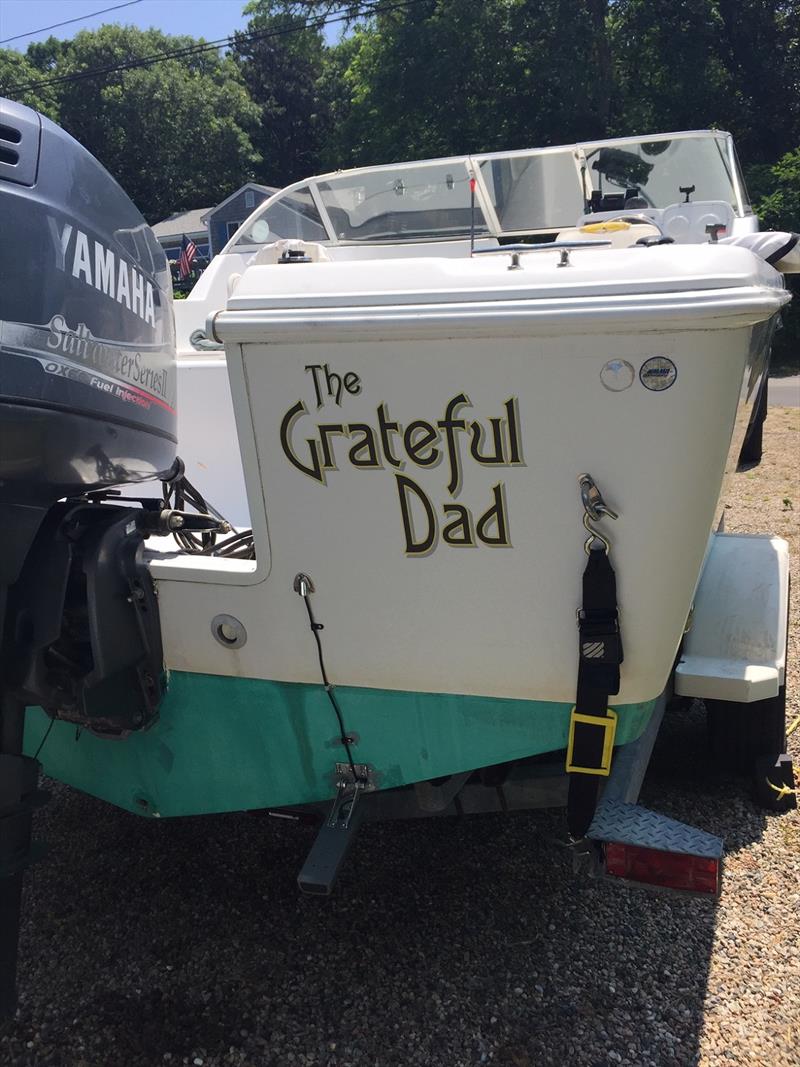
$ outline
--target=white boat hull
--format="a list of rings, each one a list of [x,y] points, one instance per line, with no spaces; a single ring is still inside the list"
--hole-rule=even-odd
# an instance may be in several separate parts
[[[448,308],[438,304],[250,312],[247,294],[217,321],[225,340],[258,558],[254,565],[221,561],[156,561],[167,664],[183,671],[313,683],[320,673],[302,602],[292,587],[297,572],[309,573],[315,584],[315,611],[323,622],[326,658],[336,683],[362,687],[567,702],[574,700],[576,669],[575,611],[580,605],[585,536],[577,477],[588,470],[621,518],[606,525],[617,575],[625,655],[619,704],[652,700],[662,691],[672,668],[702,566],[726,468],[737,454],[766,358],[767,322],[784,300],[782,291],[755,288],[698,293],[657,296],[518,301],[513,305],[484,301]],[[213,638],[211,620],[221,611],[240,619],[248,634],[246,645],[231,651]],[[671,361],[678,373],[670,388],[652,392],[639,379],[644,363],[655,356]],[[633,370],[631,386],[616,392],[603,386],[603,368],[611,361],[625,361]],[[469,451],[475,424],[482,426],[479,454],[494,452],[492,418],[500,436],[500,463],[478,463]],[[401,432],[417,421],[411,456]],[[426,423],[438,434],[435,443],[421,448]],[[389,453],[381,437],[380,420],[402,428],[388,431]],[[448,447],[448,407],[458,426]],[[456,461],[461,473],[454,491],[451,468]],[[374,446],[376,467],[365,466]]]

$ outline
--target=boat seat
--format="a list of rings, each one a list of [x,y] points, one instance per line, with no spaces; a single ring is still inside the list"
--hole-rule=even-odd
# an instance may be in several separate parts
[[[556,241],[574,241],[589,240],[601,238],[610,243],[612,248],[622,248],[635,245],[644,238],[657,238],[662,235],[657,226],[639,218],[626,219],[623,212],[618,217],[591,222],[579,221],[579,225],[559,231]]]

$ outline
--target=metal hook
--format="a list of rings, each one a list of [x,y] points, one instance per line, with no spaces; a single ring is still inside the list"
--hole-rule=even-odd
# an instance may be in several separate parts
[[[588,556],[595,540],[600,541],[603,545],[607,555],[610,550],[610,541],[591,524],[597,522],[605,515],[615,521],[619,515],[606,504],[594,480],[587,472],[578,477],[584,511],[583,523],[590,536],[585,540],[584,549]]]
[[[578,479],[581,492],[582,502],[585,510],[593,521],[599,521],[604,514],[613,519],[618,519],[618,514],[606,504],[597,486],[589,473],[580,474]]]
[[[599,531],[591,525],[592,520],[587,510],[584,514],[583,521],[583,525],[590,535],[586,540],[584,544],[584,550],[588,557],[592,549],[592,545],[596,539],[603,544],[606,555],[610,552],[610,541]]]

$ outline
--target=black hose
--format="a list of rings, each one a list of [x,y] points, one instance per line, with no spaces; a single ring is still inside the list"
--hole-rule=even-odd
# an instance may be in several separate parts
[[[182,549],[189,554],[252,560],[256,558],[252,528],[238,531],[218,542],[218,531],[204,531],[198,534],[187,530],[178,529],[172,532],[175,540]],[[220,512],[206,501],[200,492],[185,476],[183,462],[178,460],[175,467],[176,475],[172,479],[162,482],[162,491],[166,507],[182,512],[189,506],[200,514],[214,516],[231,531],[232,526]]]

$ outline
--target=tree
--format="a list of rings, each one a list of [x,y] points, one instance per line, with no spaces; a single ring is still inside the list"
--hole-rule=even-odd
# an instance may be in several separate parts
[[[232,52],[252,100],[259,110],[259,122],[253,141],[262,159],[261,180],[277,185],[284,185],[318,171],[320,145],[327,126],[327,102],[319,86],[323,72],[325,45],[321,24],[332,5],[320,3],[293,3],[286,0],[253,0],[244,10],[250,17],[246,30],[236,34]]]
[[[58,108],[57,95],[53,88],[27,89],[26,87],[41,80],[41,72],[26,55],[11,49],[0,49],[0,95],[5,95],[45,114],[54,121],[58,121]]]
[[[610,5],[608,22],[613,56],[616,89],[613,121],[614,131],[620,134],[716,127],[733,132],[741,155],[749,163],[772,163],[800,140],[800,7],[795,0],[616,0]]]
[[[719,0],[718,4],[723,30],[724,53],[736,106],[730,122],[742,156],[752,162],[772,162],[800,141],[800,6],[796,0]]]
[[[359,163],[566,142],[578,138],[603,137],[610,108],[611,66],[605,29],[606,0],[427,0],[379,14],[356,29],[353,45],[348,41],[347,63],[343,76],[349,102],[328,143],[327,154],[348,162]]]
[[[39,82],[62,78],[46,88],[58,98],[58,122],[101,161],[126,190],[150,223],[178,210],[215,204],[254,175],[257,156],[250,137],[259,117],[233,61],[211,50],[124,69],[114,69],[199,44],[191,37],[170,37],[158,31],[106,25],[95,31],[83,31],[70,41],[51,41],[29,47],[27,60],[36,68]],[[89,77],[80,77],[84,72],[105,70]]]
[[[730,125],[731,113],[735,103],[731,97],[731,77],[724,61],[723,35],[724,29],[716,0],[615,0],[610,11],[609,24],[615,68],[616,94],[614,113],[615,132],[622,134],[672,131]]]
[[[800,233],[800,146],[779,159],[775,166],[759,165],[747,169],[747,180],[754,208],[759,217],[763,228]],[[786,282],[793,295],[793,301],[783,312],[783,329],[776,334],[772,359],[775,367],[797,373],[800,368],[800,275],[786,275]]]

